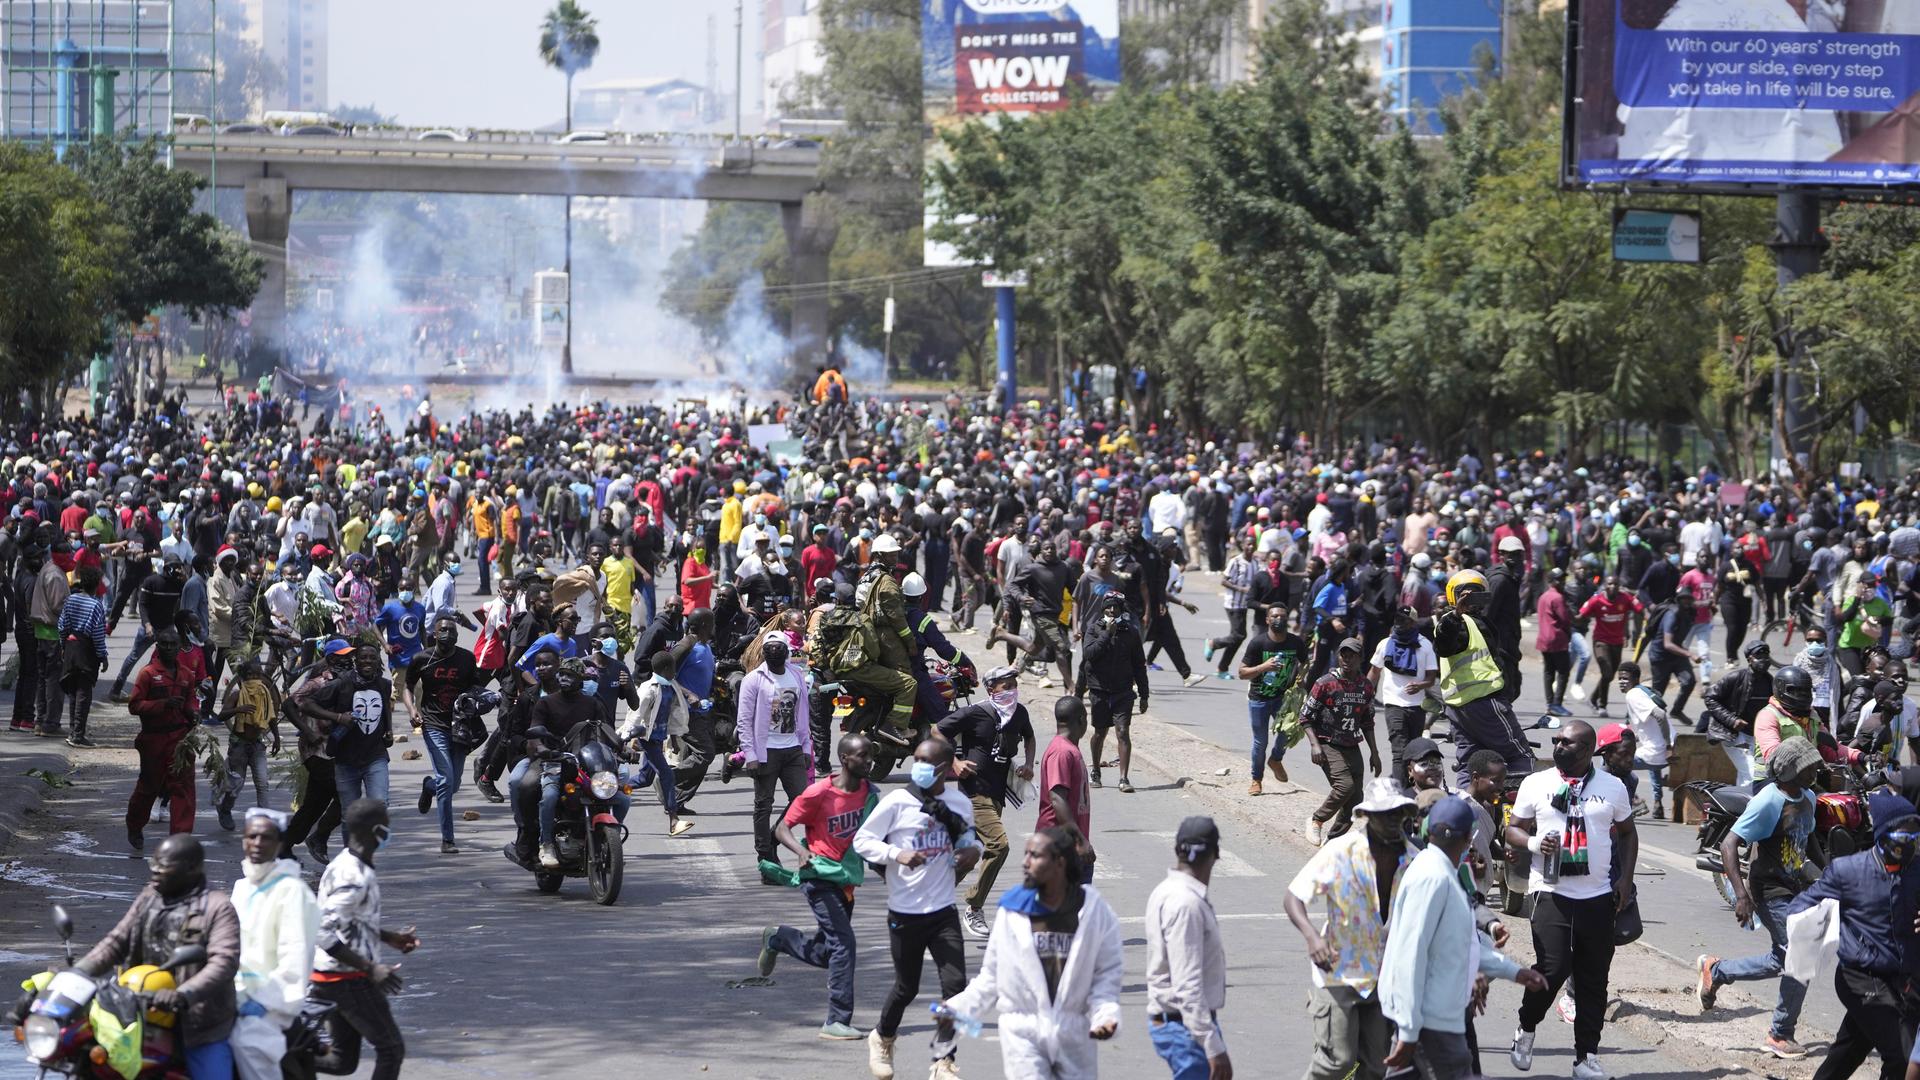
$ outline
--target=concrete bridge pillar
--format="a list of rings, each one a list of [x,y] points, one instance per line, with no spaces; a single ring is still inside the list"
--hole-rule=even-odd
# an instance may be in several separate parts
[[[790,311],[789,339],[793,362],[805,372],[824,362],[829,350],[829,297],[825,288],[830,278],[829,259],[839,229],[837,210],[830,196],[816,191],[805,196],[801,202],[781,204],[782,223],[788,245],[789,265],[795,290]]]
[[[291,212],[291,195],[285,179],[270,177],[250,177],[244,185],[244,205],[251,248],[265,260],[265,268],[261,288],[251,308],[252,348],[249,357],[249,372],[256,375],[270,370],[285,359],[286,290],[287,286],[287,249]]]

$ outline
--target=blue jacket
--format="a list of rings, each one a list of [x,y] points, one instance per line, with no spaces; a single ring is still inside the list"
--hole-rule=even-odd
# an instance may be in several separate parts
[[[1838,901],[1840,913],[1840,935],[1837,958],[1841,966],[1887,977],[1899,977],[1919,970],[1912,965],[1920,945],[1913,932],[1916,895],[1920,895],[1920,865],[1909,865],[1898,878],[1887,871],[1876,848],[1834,859],[1818,880],[1792,900],[1788,914],[1805,910],[1828,898]]]

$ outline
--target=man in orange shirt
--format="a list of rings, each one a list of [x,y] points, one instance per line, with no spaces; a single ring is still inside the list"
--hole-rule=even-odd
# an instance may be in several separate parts
[[[520,538],[520,527],[522,512],[516,487],[509,485],[505,490],[505,503],[500,515],[499,525],[498,566],[500,576],[504,579],[512,577],[516,551]]]
[[[497,537],[500,511],[490,494],[488,480],[480,479],[475,481],[473,494],[469,498],[468,512],[475,540],[479,573],[478,594],[491,595],[491,560]]]

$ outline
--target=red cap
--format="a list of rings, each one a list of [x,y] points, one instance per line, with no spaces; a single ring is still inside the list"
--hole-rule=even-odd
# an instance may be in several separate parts
[[[1627,724],[1616,722],[1604,726],[1597,731],[1596,744],[1596,749],[1604,749],[1623,740],[1631,735],[1631,729]]]
[[[317,559],[322,559],[330,557],[333,553],[324,543],[316,543],[310,550],[310,557]]]

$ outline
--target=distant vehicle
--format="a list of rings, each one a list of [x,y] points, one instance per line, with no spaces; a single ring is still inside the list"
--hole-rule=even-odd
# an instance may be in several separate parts
[[[439,141],[462,142],[468,141],[468,136],[461,132],[449,129],[433,129],[418,133],[415,137],[416,141]]]
[[[787,138],[774,143],[771,148],[776,149],[818,149],[822,144],[816,139],[800,137],[802,138]]]
[[[261,124],[248,122],[240,122],[228,125],[220,130],[225,134],[239,134],[243,135],[268,134],[270,129]]]
[[[296,136],[342,136],[348,133],[338,128],[322,124],[307,124],[283,129],[281,134]]]
[[[611,142],[611,137],[606,131],[590,130],[579,130],[566,133],[558,137],[554,142],[564,145],[593,144],[606,144]]]
[[[350,126],[341,123],[329,113],[285,110],[267,111],[260,121],[276,133],[283,135],[310,134],[347,134]],[[323,127],[326,131],[310,130]]]
[[[195,133],[210,130],[213,125],[210,118],[202,114],[186,113],[173,113],[172,118],[173,130],[178,133]]]

